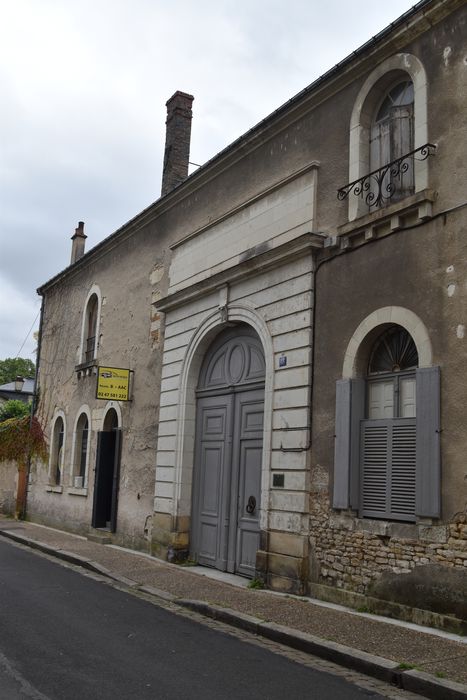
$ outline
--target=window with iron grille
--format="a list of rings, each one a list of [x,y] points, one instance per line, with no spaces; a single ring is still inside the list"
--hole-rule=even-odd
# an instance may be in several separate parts
[[[86,335],[84,341],[84,362],[90,362],[96,357],[96,334],[98,310],[98,299],[96,294],[93,294],[88,301],[86,312]]]
[[[414,90],[412,81],[403,81],[398,83],[386,93],[377,110],[371,126],[370,137],[370,172],[375,171],[405,156],[414,150]],[[393,202],[414,193],[414,161],[413,156],[405,159],[403,163],[387,170],[378,186],[382,193],[382,203]],[[372,187],[377,188],[376,178],[372,182]]]

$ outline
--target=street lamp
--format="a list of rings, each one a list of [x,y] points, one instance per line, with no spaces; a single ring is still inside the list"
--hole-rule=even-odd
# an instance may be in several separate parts
[[[23,377],[19,376],[17,376],[14,381],[15,391],[18,392],[22,392],[25,381]]]

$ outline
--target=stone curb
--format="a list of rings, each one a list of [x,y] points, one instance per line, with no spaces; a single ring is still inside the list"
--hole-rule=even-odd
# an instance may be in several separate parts
[[[177,598],[172,594],[162,589],[157,588],[147,585],[139,585],[138,590],[144,593],[146,593],[152,596],[160,598],[168,602],[172,602],[173,603],[177,602]]]
[[[418,670],[409,670],[403,672],[402,677],[403,683],[402,687],[405,690],[425,696],[434,700],[467,700],[467,685],[444,679],[439,679],[435,678],[429,674]]]
[[[19,543],[42,552],[51,556],[87,569],[93,572],[110,578],[131,588],[136,588],[140,585],[137,582],[125,577],[114,573],[99,563],[82,556],[37,540],[33,540],[23,535],[7,530],[0,529],[0,536],[13,540]]]
[[[400,669],[398,663],[343,645],[322,639],[298,630],[274,623],[265,622],[258,618],[202,601],[177,598],[168,592],[148,585],[140,585],[131,579],[115,574],[102,565],[87,558],[27,537],[11,531],[0,529],[0,535],[24,545],[107,577],[129,587],[189,609],[210,618],[290,647],[313,655],[386,682],[402,689],[423,695],[432,700],[467,700],[467,685],[444,679],[440,679],[421,671]]]

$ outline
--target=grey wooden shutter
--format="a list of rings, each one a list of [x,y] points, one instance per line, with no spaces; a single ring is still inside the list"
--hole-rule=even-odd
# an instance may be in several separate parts
[[[392,420],[367,420],[362,422],[361,429],[361,515],[368,517],[388,517],[388,465],[390,458],[391,426]]]
[[[393,107],[391,111],[391,161],[400,158],[413,150],[413,105]],[[409,159],[406,159],[403,164],[399,175],[393,178],[393,182],[396,199],[411,195],[414,191],[414,169],[413,156]]]
[[[411,419],[393,420],[392,429],[391,462],[389,466],[390,472],[390,492],[389,517],[402,520],[415,520],[416,479],[416,421]]]
[[[334,477],[333,507],[344,509],[349,508],[350,484],[350,449],[351,427],[350,415],[351,409],[351,379],[343,379],[336,382],[336,398],[335,433]]]
[[[361,514],[365,517],[385,518],[394,520],[411,521],[415,520],[416,476],[416,419],[394,419],[366,420],[362,422],[361,454],[362,476]]]
[[[115,436],[114,457],[113,466],[112,493],[110,523],[110,531],[116,533],[117,521],[118,498],[120,479],[120,467],[121,453],[122,433],[122,429],[114,429]]]
[[[423,517],[440,517],[440,388],[440,367],[435,367],[416,369],[416,422],[417,428],[416,451],[416,515]]]
[[[352,509],[358,510],[360,506],[360,429],[361,423],[365,415],[366,381],[361,378],[356,378],[351,380],[351,439],[350,470],[350,495],[349,504]]]
[[[390,119],[386,119],[372,125],[371,129],[370,148],[370,172],[377,170],[388,164],[391,159]],[[384,177],[381,183],[378,183],[378,179],[373,176],[370,180],[370,191],[375,201],[381,196],[387,197],[389,193],[391,180],[389,171]]]
[[[333,507],[345,509],[349,507],[359,509],[359,470],[360,454],[359,450],[360,436],[360,422],[363,418],[365,397],[365,382],[361,379],[344,379],[336,381],[335,451],[334,474]]]

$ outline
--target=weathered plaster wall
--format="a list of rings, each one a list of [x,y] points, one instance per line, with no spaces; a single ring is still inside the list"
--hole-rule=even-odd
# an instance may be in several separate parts
[[[166,335],[162,375],[160,421],[156,478],[154,549],[159,555],[166,555],[168,547],[188,551],[189,545],[191,506],[191,490],[193,475],[196,390],[199,369],[205,352],[217,333],[225,327],[225,323],[247,322],[259,333],[265,350],[266,370],[265,405],[261,510],[261,528],[264,533],[286,533],[292,541],[286,553],[273,546],[266,571],[271,575],[270,584],[290,588],[293,579],[300,578],[308,526],[308,468],[306,447],[308,439],[312,284],[312,257],[309,253],[266,271],[256,270],[256,274],[230,284],[166,313]],[[284,473],[284,488],[272,488],[272,479],[275,472]],[[225,302],[225,316],[219,311],[220,299]],[[281,366],[280,358],[286,359],[286,365]],[[274,552],[282,554],[274,559]]]
[[[223,327],[219,308],[223,292],[211,291],[169,314],[164,332],[164,318],[156,303],[168,294],[171,245],[224,218],[251,200],[318,162],[317,211],[308,199],[300,204],[310,209],[310,229],[334,235],[348,223],[348,203],[336,201],[336,189],[348,182],[349,126],[355,99],[375,64],[397,52],[411,53],[423,62],[427,76],[429,140],[438,145],[437,154],[429,160],[429,185],[437,194],[432,211],[437,214],[465,202],[465,170],[467,136],[465,78],[467,73],[466,14],[465,4],[439,25],[423,24],[424,35],[410,28],[379,48],[373,47],[348,67],[239,144],[237,148],[195,175],[123,228],[121,232],[46,292],[40,379],[41,397],[38,415],[48,432],[55,409],[63,410],[66,418],[65,479],[62,493],[47,491],[49,481],[46,466],[35,471],[29,497],[30,517],[86,532],[91,516],[96,434],[103,420],[102,404],[94,399],[94,377],[77,378],[75,370],[85,298],[93,284],[98,284],[102,294],[99,363],[132,368],[135,373],[134,402],[122,405],[123,443],[118,538],[135,546],[146,547],[151,537],[157,436],[160,435],[155,508],[164,522],[156,520],[156,537],[168,544],[167,532],[177,533],[173,545],[186,547],[190,508],[190,476],[185,481],[185,492],[175,474],[175,441],[177,434],[178,381],[189,341],[209,314],[219,313],[218,328]],[[344,348],[361,320],[379,306],[397,305],[412,309],[424,322],[430,334],[436,362],[442,365],[443,523],[452,524],[465,507],[465,466],[463,460],[467,445],[463,411],[467,398],[458,377],[465,373],[466,277],[465,215],[462,211],[376,241],[321,267],[317,274],[317,305],[314,385],[312,471],[306,451],[285,453],[280,447],[306,447],[307,379],[310,369],[312,314],[311,269],[297,273],[288,263],[230,284],[229,301],[249,303],[266,325],[273,345],[274,388],[271,454],[263,479],[268,490],[273,470],[285,471],[285,491],[268,496],[270,551],[307,558],[308,513],[311,508],[312,578],[354,587],[370,585],[365,581],[346,580],[337,565],[344,552],[331,560],[344,538],[347,546],[373,545],[374,532],[364,535],[332,520],[327,497],[332,484],[335,379],[341,376]],[[93,432],[86,493],[74,494],[69,481],[73,424],[80,406],[90,406]],[[428,545],[414,544],[408,568],[430,558]],[[237,240],[231,263],[215,258],[216,272],[243,264]],[[370,581],[386,569],[386,558],[372,559]],[[226,235],[242,235],[248,248],[248,231],[239,224]],[[288,354],[287,371],[276,372],[280,353]],[[393,536],[391,565],[404,537]],[[199,271],[197,281],[210,278],[210,266]],[[300,429],[288,434],[281,417],[288,411],[287,425]],[[261,232],[261,244],[268,241],[268,223]],[[253,243],[257,244],[254,216],[251,221]],[[159,386],[161,390],[161,419],[158,426]],[[190,460],[178,468],[191,469]]]
[[[463,209],[411,230],[397,232],[388,237],[360,247],[318,267],[315,277],[316,327],[321,330],[316,336],[314,368],[313,438],[310,506],[311,580],[360,592],[369,592],[376,579],[388,572],[406,574],[417,567],[434,564],[461,569],[467,574],[467,541],[465,525],[467,513],[467,472],[465,458],[467,442],[463,408],[467,401],[467,385],[459,378],[464,376],[467,359],[467,350],[464,334],[458,330],[465,325],[465,310],[467,306],[467,243],[464,235],[465,215]],[[392,305],[407,308],[418,316],[427,328],[433,349],[433,363],[441,366],[442,519],[411,525],[357,519],[348,514],[337,515],[329,506],[333,475],[334,450],[335,381],[341,377],[346,348],[355,330],[364,318],[377,309]]]
[[[158,295],[166,283],[163,272],[166,240],[153,226],[137,234],[137,239],[123,241],[97,260],[91,261],[75,274],[71,274],[47,292],[45,300],[39,384],[40,394],[38,416],[50,440],[51,421],[56,410],[64,411],[66,423],[62,488],[49,490],[48,465],[39,466],[34,470],[30,488],[28,513],[31,518],[85,532],[90,529],[93,495],[97,433],[102,427],[107,402],[95,399],[96,375],[78,377],[75,367],[82,361],[79,355],[82,319],[87,296],[92,286],[98,285],[102,298],[97,358],[100,365],[131,368],[134,372],[133,401],[120,404],[123,432],[117,536],[120,540],[137,547],[147,547],[150,536],[154,483],[154,462],[157,430],[161,335],[157,331],[157,322],[151,315],[151,295]],[[72,477],[72,454],[73,430],[78,414],[83,407],[89,407],[91,418],[91,438],[85,489],[74,489]]]
[[[17,479],[18,469],[16,463],[6,462],[0,462],[0,513],[7,515],[14,515],[15,509],[17,486]]]

